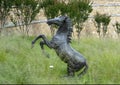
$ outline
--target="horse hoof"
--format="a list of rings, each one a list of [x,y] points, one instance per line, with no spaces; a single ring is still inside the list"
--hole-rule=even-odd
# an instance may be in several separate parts
[[[31,49],[35,46],[32,44],[31,47]]]

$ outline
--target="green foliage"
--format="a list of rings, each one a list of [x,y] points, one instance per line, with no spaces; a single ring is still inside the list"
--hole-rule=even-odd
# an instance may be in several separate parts
[[[101,26],[103,31],[103,36],[105,36],[108,28],[108,26],[110,22],[110,20],[111,20],[109,15],[105,14],[101,14],[97,12],[95,16],[94,15],[94,19],[95,21],[97,26],[96,27],[98,28],[97,31],[100,37],[100,32]]]
[[[119,78],[120,70],[119,66],[120,58],[119,52],[120,50],[120,46],[119,41],[111,39],[99,40],[101,39],[91,37],[87,38],[88,37],[81,38],[81,42],[79,44],[75,39],[71,45],[74,48],[79,52],[84,55],[88,63],[89,67],[88,71],[87,72],[84,76],[79,79],[77,76],[72,78],[64,77],[63,77],[66,73],[66,64],[62,62],[59,58],[55,53],[56,52],[52,50],[45,47],[45,50],[50,54],[50,58],[48,59],[42,52],[39,45],[39,42],[36,43],[34,48],[32,50],[31,47],[31,41],[34,39],[31,37],[23,38],[19,36],[14,36],[7,36],[1,37],[0,42],[1,42],[0,47],[0,84],[119,84],[120,82],[120,76]],[[50,69],[49,66],[52,65],[55,67],[52,69]]]
[[[118,22],[117,22],[113,25],[115,28],[115,30],[119,37],[120,31],[120,23]]]
[[[58,1],[56,0],[42,0],[42,4],[41,4],[44,10],[45,17],[46,16],[49,20],[49,18],[53,18],[57,16],[58,16],[59,10],[58,5]]]
[[[105,14],[103,14],[102,19],[103,31],[103,36],[105,36],[108,28],[107,26],[109,25],[110,21],[111,20],[109,15]]]
[[[110,21],[111,20],[109,15],[105,14],[103,14],[101,19],[103,20],[101,20],[104,26],[108,26]]]
[[[68,5],[66,4],[64,0],[42,0],[42,1],[41,5],[44,10],[45,15],[49,20],[49,18],[53,18],[60,15],[65,15],[68,11],[67,10],[68,6],[67,8]]]
[[[92,10],[92,2],[91,4],[90,0],[70,0],[69,4],[70,6],[69,11],[70,13],[69,14],[72,19],[77,23],[77,22],[81,23],[86,21],[89,15],[90,12],[91,14]],[[71,11],[71,9],[72,9],[72,10]]]
[[[102,22],[101,16],[102,18],[102,15],[101,14],[97,12],[95,16],[94,17],[94,18],[98,25],[99,24]]]
[[[59,3],[60,15],[68,15],[68,13],[70,9],[69,8],[69,4],[68,4],[63,1],[60,3]]]
[[[12,10],[14,13],[14,15],[11,15],[11,21],[16,24],[23,24],[24,26],[21,27],[20,25],[20,29],[24,29],[24,27],[25,25],[25,30],[23,30],[23,34],[24,33],[28,35],[29,29],[31,27],[28,27],[31,21],[35,19],[36,15],[38,14],[40,9],[41,9],[41,5],[40,2],[41,4],[40,0],[14,0],[14,6],[15,6]]]
[[[77,32],[78,34],[78,39],[80,36],[80,34],[83,28],[83,23],[87,20],[89,15],[92,11],[92,2],[91,4],[90,0],[70,0],[69,5],[68,3],[69,7],[70,5],[68,15],[71,17],[74,23],[72,24],[76,25]]]
[[[1,27],[2,29],[5,24],[9,15],[9,13],[13,5],[13,0],[0,0],[0,27],[1,25],[0,29]],[[1,28],[0,31],[2,30]]]
[[[94,17],[95,21],[97,24],[94,24],[98,26],[96,26],[97,28],[97,32],[99,35],[100,37],[100,31],[102,19],[101,21],[101,14],[99,14],[98,11]]]
[[[48,19],[56,17],[60,15],[65,15],[67,11],[66,8],[67,7],[65,2],[62,0],[42,0],[41,7],[43,8],[44,12],[44,13],[47,18]],[[52,25],[50,28],[51,30],[51,34],[54,35],[55,29],[54,28],[58,27],[56,25]]]

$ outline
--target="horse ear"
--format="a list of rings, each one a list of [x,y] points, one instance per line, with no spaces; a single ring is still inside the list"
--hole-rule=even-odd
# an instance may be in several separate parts
[[[65,18],[63,22],[67,22],[66,21],[68,17],[66,16],[64,16]]]
[[[67,21],[64,19],[63,23],[65,23]]]
[[[69,17],[65,16],[65,20]]]

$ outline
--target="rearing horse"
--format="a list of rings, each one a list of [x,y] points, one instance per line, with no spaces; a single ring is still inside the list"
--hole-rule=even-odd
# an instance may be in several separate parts
[[[82,56],[84,55],[82,55],[71,47],[70,45],[71,37],[73,30],[73,28],[72,23],[70,18],[66,16],[58,16],[60,17],[55,17],[57,18],[47,20],[47,24],[49,25],[54,24],[58,26],[59,26],[59,27],[56,33],[51,40],[52,41],[48,41],[46,37],[44,35],[40,35],[33,40],[32,42],[32,46],[34,45],[37,40],[41,38],[43,40],[40,43],[41,49],[44,49],[44,45],[46,45],[50,48],[52,48],[56,51],[57,55],[61,58],[60,59],[66,63],[67,63],[67,72],[68,74],[66,75],[71,76],[75,76],[75,72],[82,70],[82,72],[78,74],[79,77],[84,74],[85,74],[88,68],[88,66],[86,62],[86,59]]]

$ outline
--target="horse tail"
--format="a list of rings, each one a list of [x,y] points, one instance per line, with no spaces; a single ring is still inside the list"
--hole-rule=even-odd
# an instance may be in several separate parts
[[[80,77],[86,73],[88,69],[88,64],[86,62],[83,68],[83,71],[78,74],[79,78]]]

